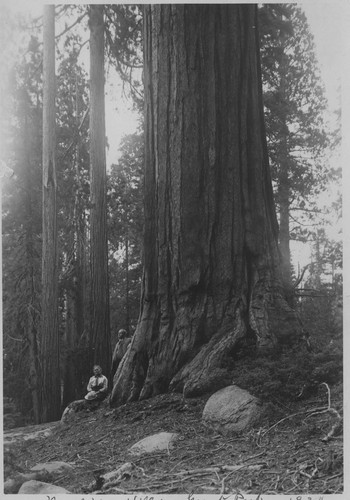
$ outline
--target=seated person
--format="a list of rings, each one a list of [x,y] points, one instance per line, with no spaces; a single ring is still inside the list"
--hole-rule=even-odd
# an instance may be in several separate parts
[[[101,401],[106,398],[107,394],[108,386],[108,381],[106,377],[102,373],[102,368],[98,365],[94,365],[93,370],[94,375],[90,379],[87,388],[88,393],[84,398],[89,401],[95,400],[93,401]]]

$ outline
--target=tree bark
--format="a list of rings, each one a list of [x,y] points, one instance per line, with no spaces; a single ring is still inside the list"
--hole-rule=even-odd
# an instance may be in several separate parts
[[[43,243],[42,266],[42,325],[41,348],[43,422],[56,420],[60,417],[61,407],[61,393],[60,380],[58,314],[58,283],[57,260],[56,192],[55,141],[55,33],[54,5],[44,6],[44,28],[43,91]]]
[[[105,373],[109,373],[111,362],[109,311],[108,260],[106,210],[106,159],[104,84],[104,36],[103,5],[90,5],[89,10],[90,42],[90,170],[91,210],[90,214],[91,228],[91,279],[92,297],[91,330],[92,352],[92,360],[94,364],[99,364]]]
[[[145,5],[144,29],[145,85],[145,214],[144,269],[140,319],[130,348],[117,371],[112,396],[113,405],[171,390],[182,391],[186,397],[201,394],[214,385],[228,385],[235,350],[242,340],[252,336],[259,346],[270,346],[298,335],[300,328],[297,318],[285,300],[281,282],[276,219],[268,161],[264,127],[257,39],[256,10],[254,5],[176,5]]]

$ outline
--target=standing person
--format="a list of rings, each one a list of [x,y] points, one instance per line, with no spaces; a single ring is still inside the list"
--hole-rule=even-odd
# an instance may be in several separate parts
[[[107,395],[108,385],[108,381],[106,377],[102,373],[102,368],[98,365],[94,365],[93,370],[94,375],[90,379],[87,388],[88,393],[85,397],[86,400],[91,401],[102,401]]]
[[[130,343],[131,339],[127,337],[127,333],[125,329],[120,329],[118,332],[118,340],[114,350],[112,360],[111,377],[112,381],[115,374],[120,363],[125,354]]]

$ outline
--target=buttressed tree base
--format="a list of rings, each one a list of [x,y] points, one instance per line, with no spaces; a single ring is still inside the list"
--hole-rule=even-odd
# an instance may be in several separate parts
[[[261,92],[256,6],[232,4],[216,5],[145,5],[144,28],[145,91],[145,213],[144,270],[140,319],[129,350],[115,376],[111,404],[117,405],[133,400],[149,397],[168,390],[183,391],[185,396],[199,395],[207,391],[212,384],[227,385],[229,376],[228,368],[239,343],[248,337],[259,347],[291,342],[300,337],[302,329],[296,314],[287,303],[281,283],[281,272],[277,238],[277,225],[267,153]]]

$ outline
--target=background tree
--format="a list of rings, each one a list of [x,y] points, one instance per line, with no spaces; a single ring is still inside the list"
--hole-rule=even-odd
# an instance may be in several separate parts
[[[89,10],[90,42],[90,182],[91,204],[90,212],[91,256],[91,288],[92,292],[91,303],[91,342],[93,362],[101,365],[105,373],[109,373],[111,360],[109,309],[108,261],[107,238],[107,224],[106,219],[107,215],[106,200],[106,152],[104,86],[104,32],[103,15],[104,7],[100,5],[90,5]]]
[[[36,423],[41,423],[41,414],[39,364],[39,347],[40,313],[39,298],[41,287],[41,215],[42,121],[42,92],[41,73],[38,69],[42,56],[37,38],[31,37],[25,56],[15,66],[9,75],[8,85],[11,90],[7,93],[6,110],[1,117],[5,125],[2,135],[7,148],[3,151],[2,161],[12,170],[12,175],[2,180],[3,184],[2,256],[3,260],[3,316],[4,396],[13,399],[17,408],[22,415],[19,425],[30,419]]]
[[[257,13],[254,5],[145,5],[144,30],[145,83],[146,116],[145,121],[145,206],[144,271],[140,319],[129,351],[118,369],[112,394],[113,404],[122,404],[125,400],[149,397],[168,389],[183,390],[186,396],[203,393],[215,383],[220,386],[227,384],[232,356],[241,341],[250,337],[261,347],[273,344],[279,340],[295,339],[300,334],[300,326],[293,311],[287,305],[281,285],[277,240],[277,228],[264,132],[257,33]]]
[[[58,279],[56,201],[56,164],[55,117],[55,15],[54,6],[44,6],[44,24],[43,87],[43,221],[42,280],[41,319],[42,323],[41,336],[42,417],[44,422],[56,420],[60,417],[61,407],[60,361],[59,348],[58,313]]]
[[[125,136],[121,146],[121,157],[116,165],[112,165],[108,181],[108,201],[109,223],[108,227],[110,259],[110,286],[111,308],[111,320],[114,330],[125,328],[130,335],[136,327],[139,311],[140,291],[142,268],[142,257],[141,253],[143,228],[143,170],[144,154],[143,133]]]
[[[62,350],[61,361],[63,372],[63,407],[75,399],[81,398],[90,374],[88,347],[88,333],[90,326],[89,264],[88,227],[87,208],[89,204],[89,171],[88,118],[89,102],[87,77],[78,60],[81,43],[81,37],[71,34],[65,43],[65,49],[58,69],[57,106],[60,111],[58,121],[57,153],[59,158],[58,181],[60,188],[58,195],[58,220],[60,267],[59,292],[61,307],[61,322]]]
[[[261,54],[265,112],[268,147],[273,179],[276,184],[275,192],[279,215],[279,239],[282,258],[282,268],[285,285],[291,287],[293,270],[291,264],[290,239],[305,239],[307,224],[312,223],[313,216],[320,211],[315,202],[316,195],[327,186],[327,173],[324,158],[328,142],[325,130],[324,114],[326,102],[318,68],[313,40],[305,15],[299,7],[292,4],[263,4],[259,10],[259,17],[261,28]]]

